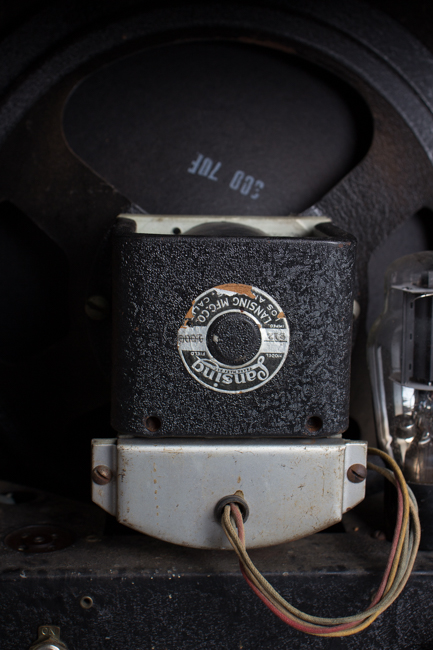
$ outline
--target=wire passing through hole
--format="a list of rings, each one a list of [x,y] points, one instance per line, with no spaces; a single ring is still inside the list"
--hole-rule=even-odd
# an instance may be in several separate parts
[[[249,507],[247,503],[239,491],[239,492],[233,495],[229,495],[219,500],[215,507],[215,516],[218,522],[220,522],[223,515],[224,510],[227,505],[232,504],[236,505],[240,512],[244,524],[248,520],[249,514]]]
[[[223,507],[221,523],[226,536],[239,558],[241,571],[248,585],[267,607],[285,623],[298,630],[312,635],[324,637],[341,637],[356,634],[367,627],[396,600],[404,588],[410,576],[416,557],[420,541],[421,531],[416,500],[411,490],[407,485],[399,467],[391,457],[379,450],[370,448],[368,453],[381,457],[390,469],[384,468],[368,463],[368,468],[377,471],[393,484],[397,488],[398,501],[397,521],[390,553],[382,580],[370,606],[364,611],[352,616],[329,618],[318,617],[302,612],[285,600],[260,573],[251,560],[246,550],[244,524],[242,514],[236,502],[230,502]]]

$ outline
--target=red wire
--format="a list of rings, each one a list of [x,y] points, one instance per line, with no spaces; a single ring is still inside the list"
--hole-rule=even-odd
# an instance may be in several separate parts
[[[374,607],[379,601],[383,595],[392,566],[396,552],[400,536],[402,526],[404,506],[403,505],[403,497],[401,488],[398,482],[396,483],[398,498],[398,506],[396,524],[390,553],[385,571],[380,585],[375,597],[370,605],[367,609]]]
[[[243,564],[240,560],[240,568],[243,576],[249,586],[252,590],[260,599],[277,617],[290,626],[300,631],[311,634],[316,634],[336,632],[352,628],[358,625],[358,621],[338,625],[331,627],[314,628],[298,623],[285,615],[277,608],[272,603],[252,582],[247,575]],[[384,574],[378,590],[372,602],[367,609],[374,607],[380,600],[384,592],[396,552],[401,531],[403,518],[403,495],[399,484],[397,483],[398,502],[397,521],[390,553]],[[241,512],[235,504],[231,504],[231,511],[235,519],[239,538],[243,545],[245,542],[245,534]]]

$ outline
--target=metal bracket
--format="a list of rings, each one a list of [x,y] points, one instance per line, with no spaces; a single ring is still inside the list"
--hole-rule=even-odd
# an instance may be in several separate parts
[[[170,439],[156,440],[136,439],[93,440],[93,467],[106,465],[114,478],[105,485],[93,484],[93,501],[112,514],[123,524],[151,536],[180,545],[201,548],[231,548],[214,513],[216,505],[222,497],[242,493],[251,513],[245,527],[247,547],[251,548],[267,546],[294,540],[324,529],[340,521],[343,514],[362,500],[365,494],[365,482],[353,483],[348,476],[348,469],[355,464],[366,465],[367,443],[340,439],[272,440],[217,440]]]
[[[48,625],[38,627],[38,639],[28,650],[67,650],[67,646],[60,640],[60,627]]]
[[[211,216],[165,215],[147,215],[121,214],[118,218],[126,218],[135,222],[137,233],[167,235],[182,234],[195,227],[209,223],[238,224],[262,230],[263,236],[272,237],[301,237],[312,236],[315,228],[319,223],[330,222],[329,218],[321,215],[317,216],[276,217],[268,216],[264,217],[256,216]]]

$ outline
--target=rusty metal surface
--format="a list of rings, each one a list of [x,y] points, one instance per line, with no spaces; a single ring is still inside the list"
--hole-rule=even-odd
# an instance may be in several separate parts
[[[340,521],[343,513],[357,505],[365,496],[365,482],[355,484],[348,479],[348,467],[366,464],[366,442],[337,439],[293,440],[206,440],[178,439],[152,440],[123,438],[112,442],[111,458],[117,457],[117,483],[93,486],[93,500],[127,526],[162,540],[197,548],[231,548],[219,522],[215,517],[215,507],[221,498],[241,490],[251,512],[245,529],[247,548],[254,548],[278,544],[322,530]],[[109,456],[106,441],[93,440],[93,462],[98,463],[99,455]]]

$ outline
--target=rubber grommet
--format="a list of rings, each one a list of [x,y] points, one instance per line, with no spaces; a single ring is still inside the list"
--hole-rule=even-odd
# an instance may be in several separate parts
[[[243,521],[245,523],[249,516],[249,507],[247,503],[243,498],[235,494],[226,496],[219,500],[215,507],[214,513],[216,518],[219,523],[221,520],[225,506],[231,503],[235,503],[239,508],[241,512]]]

